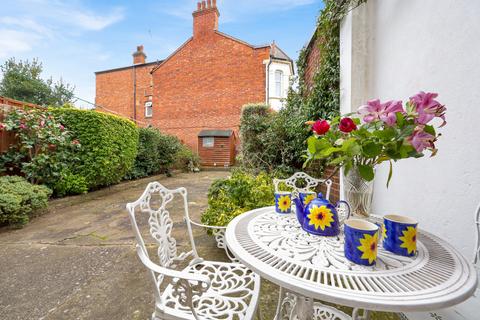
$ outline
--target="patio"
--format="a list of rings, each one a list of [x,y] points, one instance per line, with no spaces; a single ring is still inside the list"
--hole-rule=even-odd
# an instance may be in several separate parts
[[[212,180],[227,176],[228,172],[208,171],[195,174],[178,174],[171,178],[157,176],[125,183],[84,195],[51,201],[48,213],[34,220],[21,230],[0,230],[0,269],[12,271],[1,273],[0,278],[3,288],[0,298],[0,318],[17,319],[35,318],[43,319],[147,319],[151,315],[154,298],[148,274],[138,259],[133,247],[134,238],[124,205],[128,202],[134,200],[142,193],[147,183],[157,180],[169,188],[184,186],[189,190],[189,204],[192,217],[198,221],[207,201],[206,194]],[[199,228],[194,228],[199,255],[211,260],[226,260],[224,252],[216,247],[215,240]],[[263,280],[260,305],[264,318],[271,319],[276,305],[278,288]],[[182,212],[176,209],[171,212],[175,224],[174,235],[180,246],[188,245],[187,233],[181,221]],[[373,314],[372,319],[396,319],[396,315]]]

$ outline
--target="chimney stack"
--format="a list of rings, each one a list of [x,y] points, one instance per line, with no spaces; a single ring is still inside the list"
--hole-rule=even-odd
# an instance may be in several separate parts
[[[193,30],[194,38],[207,35],[218,29],[218,20],[220,15],[216,5],[216,0],[204,0],[197,3],[197,10],[193,12]]]
[[[138,45],[137,48],[136,52],[133,53],[133,64],[135,65],[140,64],[144,64],[146,61],[146,56],[143,50],[144,50],[144,46],[142,45]]]

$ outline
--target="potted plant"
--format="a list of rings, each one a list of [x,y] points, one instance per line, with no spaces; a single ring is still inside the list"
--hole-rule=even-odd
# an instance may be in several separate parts
[[[405,105],[400,101],[393,100],[382,103],[379,99],[369,101],[356,112],[342,117],[336,117],[330,120],[320,120],[306,122],[311,125],[312,135],[308,139],[305,166],[316,160],[323,160],[329,165],[344,168],[346,200],[351,204],[354,215],[369,216],[373,191],[373,181],[375,174],[375,167],[382,162],[389,162],[389,172],[387,182],[388,187],[392,174],[392,164],[400,159],[424,157],[426,150],[430,151],[431,157],[436,155],[435,141],[440,137],[431,121],[437,118],[443,120],[439,127],[445,126],[445,107],[435,99],[439,94],[421,92],[409,98]]]

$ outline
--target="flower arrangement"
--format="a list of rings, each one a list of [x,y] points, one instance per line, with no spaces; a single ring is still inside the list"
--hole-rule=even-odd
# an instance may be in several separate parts
[[[445,117],[446,107],[436,100],[438,94],[421,92],[409,98],[404,107],[403,101],[392,100],[383,103],[377,99],[369,101],[356,112],[343,117],[337,117],[329,121],[325,120],[309,121],[313,134],[308,139],[305,166],[314,160],[326,160],[328,165],[343,166],[346,175],[352,168],[358,169],[360,176],[368,182],[374,179],[374,167],[380,163],[388,161],[390,165],[387,187],[392,176],[392,161],[408,158],[418,158],[424,156],[425,150],[429,150],[432,156],[436,155],[435,141],[440,137],[431,121],[438,117],[442,122],[438,127],[442,127],[446,124]]]

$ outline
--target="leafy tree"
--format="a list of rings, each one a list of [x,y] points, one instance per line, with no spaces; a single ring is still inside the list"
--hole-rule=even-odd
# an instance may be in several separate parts
[[[61,79],[55,83],[52,78],[45,80],[40,77],[43,70],[43,66],[37,59],[33,59],[31,62],[27,60],[23,61],[19,59],[18,63],[14,58],[10,58],[0,67],[3,77],[0,83],[0,95],[11,98],[41,105],[54,105],[59,106],[73,101],[74,97],[74,87],[66,83]]]

